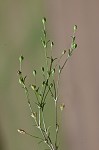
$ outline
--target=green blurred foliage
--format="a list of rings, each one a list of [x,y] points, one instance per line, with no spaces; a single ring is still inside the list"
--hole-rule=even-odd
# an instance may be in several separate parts
[[[25,129],[31,133],[35,134],[36,132],[33,128],[33,122],[30,116],[30,114],[28,106],[25,98],[24,91],[23,91],[18,83],[17,71],[19,68],[19,62],[18,58],[22,53],[24,55],[25,59],[23,67],[24,73],[28,74],[27,82],[32,81],[32,72],[34,67],[38,67],[38,66],[43,60],[42,49],[40,41],[41,31],[42,26],[41,21],[41,19],[43,15],[43,4],[41,1],[37,0],[16,0],[0,0],[0,119],[2,130],[2,135],[0,131],[1,138],[0,136],[0,141],[3,141],[4,146],[0,147],[0,150],[16,150],[39,149],[35,139],[30,138],[32,137],[22,136],[17,133],[17,128],[21,128]]]

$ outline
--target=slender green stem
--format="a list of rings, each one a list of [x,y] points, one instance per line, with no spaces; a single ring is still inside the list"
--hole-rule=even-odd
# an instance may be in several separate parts
[[[42,110],[42,120],[45,133],[47,134],[47,131],[45,121],[44,116],[44,112]]]
[[[39,128],[41,125],[41,109],[42,108],[38,107],[39,111]]]
[[[55,144],[55,148],[57,148],[57,141],[58,129],[58,122],[57,118],[58,120],[57,115],[57,100],[55,100],[55,115],[56,113],[55,119],[56,131],[56,135]]]
[[[43,93],[41,102],[43,102],[43,101],[46,91],[48,84],[49,79],[47,79],[45,83],[45,85]]]
[[[45,83],[45,87],[43,93],[42,99],[41,101],[42,103],[44,99],[45,102],[45,96],[46,98],[45,94],[46,96],[46,90],[48,86],[49,82],[49,81],[51,74],[52,64],[53,62],[52,59],[49,67],[49,77],[48,75],[47,79]]]
[[[29,97],[29,93],[27,88],[25,84],[24,83],[24,87],[26,96],[28,103],[31,114],[33,113],[32,108]]]
[[[48,63],[47,52],[47,48],[45,46],[44,50],[45,48],[45,54],[46,66],[48,72]],[[46,40],[46,39],[45,38],[45,40]]]
[[[59,70],[58,75],[57,83],[56,90],[56,95],[58,96],[56,96],[58,100],[59,94],[59,88],[60,78],[61,72]]]
[[[43,141],[44,139],[41,138],[30,134],[30,133],[25,132],[25,134],[26,134],[34,138],[35,138],[39,139]]]
[[[45,45],[43,45],[45,53],[45,59],[47,71],[48,71],[48,65],[47,52],[47,44],[46,31],[46,24],[45,26],[46,22],[47,21],[43,22],[43,29],[44,39],[43,43],[44,42],[43,44]]]
[[[60,70],[60,74],[61,73],[68,60],[69,58],[69,57],[68,55],[63,65]]]
[[[45,103],[48,93],[51,92],[53,96],[53,93],[52,93],[50,85],[47,86],[49,86],[44,98],[43,101]]]
[[[22,69],[22,65],[20,61],[20,72]]]
[[[56,95],[57,95],[56,91],[56,87],[55,82],[53,79],[54,91],[54,96],[56,100]]]
[[[43,111],[42,112],[42,116],[43,120],[44,130],[42,129],[41,124],[41,117],[40,119],[41,113],[41,109],[39,107],[39,124],[38,129],[39,129],[41,133],[44,138],[44,141],[51,150],[55,150],[51,140],[49,136],[47,135],[47,131],[44,118]]]
[[[36,99],[39,105],[39,100],[38,95],[36,91],[34,91],[36,98]]]

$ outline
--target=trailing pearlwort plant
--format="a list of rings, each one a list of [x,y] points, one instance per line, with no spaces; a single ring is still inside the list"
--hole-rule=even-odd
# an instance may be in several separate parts
[[[45,57],[45,67],[43,66],[41,66],[41,70],[43,79],[39,85],[39,87],[36,82],[37,75],[37,71],[35,70],[33,70],[33,74],[35,82],[29,86],[26,85],[26,77],[28,76],[23,76],[22,67],[22,65],[24,58],[23,56],[19,56],[20,68],[18,72],[19,78],[19,82],[24,90],[25,92],[29,108],[31,113],[31,117],[33,118],[35,125],[36,128],[40,131],[41,135],[41,137],[36,136],[28,133],[24,130],[22,129],[18,129],[18,132],[22,134],[26,134],[38,139],[39,140],[41,140],[38,142],[43,142],[47,145],[50,150],[58,150],[59,148],[59,143],[58,138],[59,128],[58,111],[59,91],[59,87],[60,77],[63,70],[66,65],[67,62],[72,55],[74,50],[77,48],[76,39],[75,33],[77,29],[77,27],[78,26],[74,25],[73,30],[73,35],[70,37],[72,38],[71,45],[69,49],[65,49],[62,53],[59,58],[53,58],[52,52],[53,50],[54,44],[50,39],[49,41],[47,37],[46,24],[46,20],[45,16],[42,20],[43,27],[42,31],[43,35],[41,38],[41,42],[44,49]],[[55,132],[54,130],[55,137],[56,138],[52,139],[49,128],[51,127],[49,126],[47,126],[46,123],[45,119],[44,110],[46,106],[48,97],[49,93],[54,102],[54,107],[55,111],[54,112],[55,114],[53,115],[55,122]],[[36,113],[32,108],[31,103],[29,95],[29,90],[30,86],[33,91],[35,95],[35,100],[34,102],[36,106],[38,111]],[[65,59],[62,65],[60,65],[60,64],[63,57],[64,55]],[[65,106],[64,104],[61,104],[60,109],[63,110]],[[50,56],[48,56],[48,48],[50,48],[51,52],[50,51]]]

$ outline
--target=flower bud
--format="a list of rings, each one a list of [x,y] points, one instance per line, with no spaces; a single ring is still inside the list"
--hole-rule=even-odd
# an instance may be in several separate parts
[[[22,129],[18,129],[17,131],[21,134],[26,134],[26,132]]]
[[[77,25],[74,25],[74,31],[75,33],[77,29]]]
[[[62,53],[63,56],[66,52],[66,51],[65,49]]]
[[[41,67],[41,71],[44,72],[44,67]]]
[[[42,20],[42,23],[45,24],[46,20],[45,16]]]
[[[19,57],[19,61],[21,62],[25,59],[24,58],[22,55]]]
[[[63,102],[60,106],[60,109],[62,112],[65,107],[65,104]]]
[[[33,70],[33,75],[36,76],[36,70]]]
[[[35,90],[36,89],[36,85],[31,85],[32,90]]]
[[[37,114],[38,113],[34,112],[31,114],[31,117],[35,119],[36,117],[37,119]]]

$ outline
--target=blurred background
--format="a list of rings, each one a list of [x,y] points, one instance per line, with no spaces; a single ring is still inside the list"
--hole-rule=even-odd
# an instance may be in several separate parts
[[[24,93],[18,82],[17,70],[19,69],[19,63],[18,59],[21,54],[23,54],[25,58],[23,67],[24,73],[28,74],[28,81],[32,80],[32,71],[34,67],[38,67],[43,61],[42,48],[40,41],[41,32],[42,26],[41,19],[44,15],[47,19],[47,29],[49,34],[49,38],[55,43],[54,52],[58,56],[64,48],[70,48],[71,37],[73,30],[73,25],[77,24],[78,28],[77,33],[77,39],[78,47],[68,64],[65,68],[62,74],[61,80],[60,93],[60,100],[65,103],[66,106],[64,112],[62,113],[61,138],[60,140],[61,144],[61,149],[76,150],[97,150],[99,147],[99,79],[99,49],[98,51],[99,43],[99,4],[98,0],[74,0],[52,0],[48,1],[32,0],[22,0],[18,1],[14,0],[0,0],[0,150],[39,150],[39,146],[36,142],[38,141],[27,136],[23,136],[17,133],[17,129],[20,128],[25,129],[31,133],[36,133],[33,127],[33,123],[31,118],[29,114],[29,109],[27,105]],[[44,150],[41,144],[40,149]],[[50,120],[50,114],[49,117]]]

